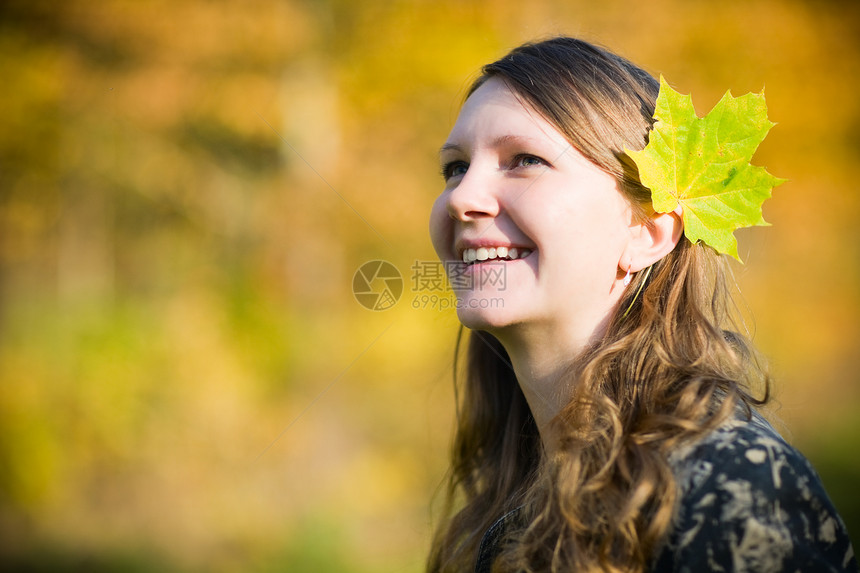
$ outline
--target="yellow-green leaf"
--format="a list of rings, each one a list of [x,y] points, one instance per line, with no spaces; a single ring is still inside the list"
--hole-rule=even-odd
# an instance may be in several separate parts
[[[659,213],[671,212],[680,205],[683,211],[684,233],[691,242],[703,241],[718,251],[739,259],[734,230],[743,227],[768,224],[762,217],[761,206],[771,195],[772,188],[785,181],[769,174],[764,168],[751,165],[750,161],[756,149],[774,124],[768,120],[764,94],[748,94],[735,98],[728,91],[705,118],[697,117],[690,96],[678,93],[661,78],[655,113],[655,125],[650,133],[648,145],[641,151],[625,150],[637,165],[642,183],[651,190],[654,210]]]

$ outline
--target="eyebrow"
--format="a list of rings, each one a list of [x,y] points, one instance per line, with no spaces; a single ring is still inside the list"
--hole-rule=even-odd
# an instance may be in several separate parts
[[[512,142],[531,142],[536,140],[530,137],[510,134],[506,134],[495,138],[491,143],[491,147],[499,147]],[[464,152],[463,148],[459,145],[455,143],[445,143],[439,150],[440,155],[448,151]]]
[[[452,143],[445,143],[439,150],[440,155],[448,151],[454,151],[461,152],[463,151],[462,147],[456,144]]]

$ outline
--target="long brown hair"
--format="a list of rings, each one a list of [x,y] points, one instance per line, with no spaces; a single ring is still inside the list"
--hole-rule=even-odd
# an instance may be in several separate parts
[[[507,536],[493,571],[645,571],[669,532],[678,492],[668,458],[673,448],[710,430],[738,410],[767,401],[768,377],[755,351],[733,321],[727,266],[711,248],[681,239],[675,249],[646,272],[639,272],[625,292],[602,340],[575,358],[576,391],[550,426],[557,445],[551,458],[545,455],[537,428],[503,346],[490,333],[474,331],[470,336],[443,520],[436,532],[428,562],[428,572],[473,570],[481,537],[498,517],[519,506],[520,518]],[[579,39],[556,38],[519,47],[485,68],[469,94],[490,77],[500,77],[514,93],[554,125],[577,150],[602,169],[616,177],[619,188],[642,217],[649,211],[650,195],[623,150],[645,147],[659,85],[653,77],[624,59]],[[749,390],[763,384],[765,398],[756,400]]]

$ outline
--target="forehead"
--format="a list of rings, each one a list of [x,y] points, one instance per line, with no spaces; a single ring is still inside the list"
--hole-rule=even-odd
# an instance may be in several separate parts
[[[488,137],[497,138],[509,135],[521,135],[525,137],[545,139],[558,145],[569,145],[564,136],[523,99],[513,92],[503,80],[497,77],[491,77],[468,97],[448,138],[449,142],[459,144],[461,140],[468,140],[475,137]]]

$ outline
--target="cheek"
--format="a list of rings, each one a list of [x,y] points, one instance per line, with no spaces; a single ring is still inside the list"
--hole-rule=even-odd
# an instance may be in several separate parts
[[[615,270],[629,235],[628,226],[625,217],[625,206],[612,195],[605,197],[598,194],[579,194],[574,201],[553,201],[554,209],[544,213],[542,219],[543,225],[535,230],[533,236],[537,240],[538,245],[553,262],[553,266],[544,270],[548,273],[557,273],[566,277],[574,276],[579,280],[589,277],[602,282],[605,277],[614,278]],[[606,194],[616,192],[610,188]]]
[[[444,196],[440,196],[434,203],[431,211],[429,223],[430,238],[438,256],[442,260],[448,259],[453,255],[449,252],[452,247],[451,243],[452,239],[452,221],[448,214],[445,201]]]

